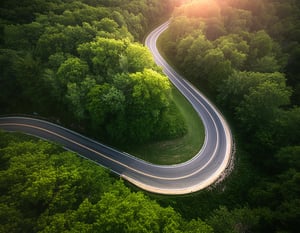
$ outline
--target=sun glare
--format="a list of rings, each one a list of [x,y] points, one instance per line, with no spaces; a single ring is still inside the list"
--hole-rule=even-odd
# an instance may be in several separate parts
[[[214,2],[214,0],[187,0],[184,2],[189,3],[194,3],[192,2],[201,3],[207,3]]]
[[[214,17],[219,15],[220,11],[219,5],[213,0],[185,0],[184,3],[179,9],[180,14],[183,14],[190,17],[200,17],[205,18]]]

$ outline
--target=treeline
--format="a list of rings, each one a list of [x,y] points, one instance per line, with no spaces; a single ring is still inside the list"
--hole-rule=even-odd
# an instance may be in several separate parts
[[[164,34],[161,42],[167,56],[180,71],[197,86],[215,100],[229,118],[234,129],[238,144],[238,148],[243,148],[249,155],[251,166],[255,167],[252,185],[238,186],[243,189],[236,192],[246,196],[242,203],[238,203],[231,200],[226,209],[217,210],[225,216],[231,212],[231,216],[241,211],[235,210],[235,206],[246,206],[248,213],[243,217],[255,215],[257,218],[244,219],[242,224],[232,232],[250,232],[247,226],[252,225],[252,231],[259,232],[298,232],[300,209],[300,194],[299,183],[300,169],[299,165],[300,127],[300,101],[299,97],[300,73],[299,66],[300,56],[300,6],[299,1],[263,0],[217,1],[191,1],[176,9],[168,31]],[[216,232],[226,232],[228,221],[218,222],[218,228],[214,228]]]
[[[0,10],[1,16],[0,26],[1,30],[0,59],[0,114],[19,113],[36,114],[53,119],[75,129],[114,144],[137,143],[181,136],[187,131],[180,115],[172,101],[170,82],[155,65],[150,53],[139,42],[150,28],[169,13],[172,7],[172,1],[161,2],[157,0],[143,1],[95,1],[91,0],[81,1],[47,1],[43,0],[27,1],[10,1],[2,1]]]
[[[124,185],[123,181],[118,180],[110,175],[108,171],[89,161],[85,160],[70,152],[66,152],[59,146],[39,140],[33,139],[23,135],[4,133],[0,131],[0,231],[15,233],[49,232],[53,233],[70,232],[91,233],[100,232],[129,232],[133,233],[152,232],[178,233],[183,232],[190,233],[200,232],[213,233],[212,228],[200,219],[188,221],[184,220],[172,207],[161,207],[157,202],[150,199],[141,192],[134,192]]]

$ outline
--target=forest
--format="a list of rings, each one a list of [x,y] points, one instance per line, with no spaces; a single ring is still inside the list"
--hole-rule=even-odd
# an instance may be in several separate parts
[[[155,65],[150,54],[140,43],[153,26],[171,17],[170,26],[159,42],[165,56],[182,74],[209,97],[224,113],[233,131],[236,147],[234,170],[224,181],[198,193],[179,197],[155,195],[140,191],[117,178],[104,169],[63,150],[60,146],[22,135],[0,132],[0,232],[221,232],[298,232],[300,215],[300,5],[298,0],[191,0],[187,1],[131,0],[84,0],[80,1],[64,0],[42,0],[26,1],[1,1],[0,12],[0,114],[39,114],[76,130],[111,143],[136,143],[183,136],[186,130],[179,113],[172,102],[171,85],[160,69]]]
[[[159,0],[142,1],[53,1],[35,0],[37,1],[3,1],[1,11],[1,46],[0,55],[1,91],[0,102],[1,114],[9,114],[13,113],[37,115],[45,117],[105,142],[116,145],[140,143],[152,140],[180,137],[186,132],[185,125],[176,122],[182,122],[180,113],[175,108],[172,100],[170,83],[155,64],[149,51],[138,42],[142,40],[146,32],[161,20],[163,15],[168,15],[172,7],[171,1],[165,1],[161,4]]]
[[[41,232],[45,233],[78,232],[82,233],[87,232],[164,232],[168,233],[181,232],[213,232],[211,227],[201,220],[195,220],[187,221],[171,207],[162,207],[156,201],[152,200],[141,192],[133,192],[120,180],[112,176],[108,171],[89,161],[85,160],[70,152],[63,150],[60,146],[18,134],[0,132],[0,158],[1,162],[0,169],[0,188],[1,192],[0,209],[0,232]]]
[[[212,225],[215,232],[299,232],[300,202],[300,172],[299,168],[300,150],[300,72],[299,68],[300,56],[300,1],[286,0],[217,0],[215,1],[191,1],[175,9],[169,29],[163,36],[160,42],[167,58],[182,74],[207,95],[220,107],[229,121],[233,131],[237,148],[236,157],[237,168],[233,173],[231,178],[237,182],[236,187],[232,187],[227,191],[232,197],[227,196],[221,193],[219,198],[224,197],[226,201],[218,199],[216,194],[205,193],[194,198],[186,198],[185,203],[189,200],[199,204],[201,209],[201,203],[207,195],[211,197],[211,201],[216,199],[223,205],[215,212],[217,217]],[[227,216],[244,216],[240,229],[232,229],[227,231],[229,222],[225,221],[221,222],[219,218]],[[243,229],[243,224],[249,224],[253,229]],[[207,209],[215,211],[213,205],[209,202]],[[201,217],[205,216],[203,210],[198,210]],[[178,203],[178,208],[182,210],[182,203]],[[187,216],[191,216],[190,212],[183,211]],[[229,180],[227,187],[232,185]],[[239,174],[240,169],[246,169]],[[239,178],[233,178],[236,173]]]

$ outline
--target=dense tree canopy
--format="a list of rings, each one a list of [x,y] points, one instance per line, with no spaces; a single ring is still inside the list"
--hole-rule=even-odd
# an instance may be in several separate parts
[[[185,134],[184,123],[176,111],[170,97],[170,85],[155,65],[149,53],[136,41],[141,41],[149,28],[158,22],[171,8],[173,3],[176,7],[169,29],[162,38],[164,52],[172,62],[185,76],[207,93],[226,114],[236,135],[237,149],[236,169],[226,181],[210,189],[184,197],[149,197],[139,192],[130,191],[122,182],[111,177],[107,171],[62,150],[59,146],[40,141],[29,140],[23,136],[0,133],[0,212],[1,232],[264,232],[298,232],[300,213],[299,167],[300,123],[300,71],[299,67],[300,51],[300,6],[297,0],[190,0],[161,1],[157,0],[120,0],[46,1],[42,0],[26,1],[1,1],[0,18],[0,113],[37,113],[51,117],[82,131],[88,131],[94,136],[120,143],[135,142],[174,137]],[[157,198],[164,207],[160,206],[153,198]]]
[[[299,48],[300,8],[299,1],[289,0],[226,0],[204,1],[193,0],[175,10],[169,28],[160,41],[165,44],[164,51],[173,64],[180,69],[184,76],[208,94],[226,113],[237,136],[238,148],[237,155],[242,160],[248,160],[248,167],[256,167],[251,174],[252,185],[238,186],[224,193],[229,193],[228,202],[220,201],[220,207],[210,204],[211,216],[203,215],[216,232],[297,232],[298,225],[296,218],[299,218],[299,169],[296,165],[299,158],[298,148],[300,144],[299,137],[300,130],[299,109],[300,101],[299,96]],[[240,193],[235,195],[235,199],[239,199],[241,194],[246,197],[241,203],[231,199],[232,192]],[[237,182],[248,179],[239,177]],[[206,197],[204,192],[202,200],[206,201]],[[216,197],[212,195],[211,199],[215,201]],[[196,203],[196,198],[190,198]]]
[[[182,136],[185,132],[185,125],[179,128],[180,124],[168,123],[171,114],[174,121],[183,122],[180,113],[172,102],[169,80],[163,76],[161,71],[155,64],[151,55],[146,48],[136,41],[141,40],[148,29],[155,24],[170,11],[173,5],[173,1],[166,1],[162,3],[158,0],[144,1],[46,1],[41,0],[30,2],[4,1],[1,7],[1,12],[7,10],[10,14],[1,14],[1,39],[0,56],[1,68],[0,89],[3,93],[0,98],[1,113],[34,113],[59,120],[62,123],[95,137],[118,146],[124,143],[137,143]],[[13,94],[16,90],[18,95]],[[24,13],[19,15],[20,11]]]
[[[26,136],[0,132],[0,159],[1,163],[0,170],[0,208],[1,232],[58,232],[137,232],[164,232],[169,233],[192,232],[213,233],[212,228],[200,219],[189,221],[185,221],[172,207],[161,207],[156,201],[152,200],[141,192],[132,192],[121,180],[117,180],[109,175],[108,171],[103,168],[81,158],[70,152],[64,151],[61,147],[39,140],[33,140]]]

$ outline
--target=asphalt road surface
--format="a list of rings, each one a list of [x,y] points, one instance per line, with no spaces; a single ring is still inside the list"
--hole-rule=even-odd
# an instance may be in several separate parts
[[[0,117],[0,128],[7,131],[19,131],[61,144],[66,149],[76,152],[81,156],[109,169],[135,185],[143,189],[154,193],[174,195],[191,193],[205,188],[214,183],[222,174],[225,170],[230,160],[232,152],[232,139],[230,130],[225,120],[215,107],[194,87],[173,70],[160,55],[156,47],[156,41],[159,36],[168,26],[168,21],[154,30],[146,39],[146,45],[151,51],[157,64],[162,67],[165,73],[171,81],[189,101],[193,106],[201,118],[205,127],[205,141],[203,146],[199,152],[190,160],[182,164],[170,165],[157,165],[149,163],[122,152],[118,151],[70,130],[49,122],[32,118],[22,117]]]

